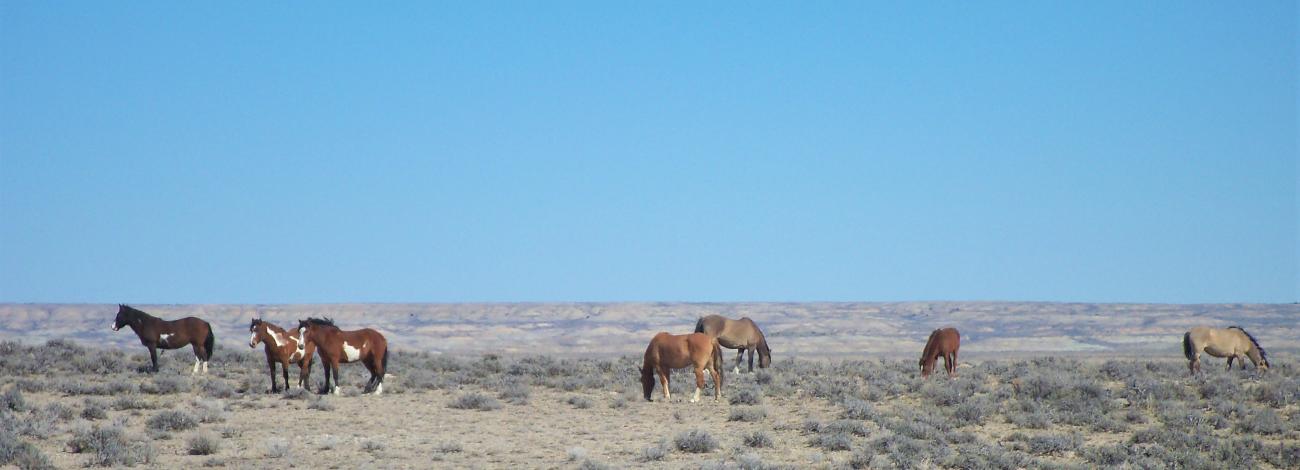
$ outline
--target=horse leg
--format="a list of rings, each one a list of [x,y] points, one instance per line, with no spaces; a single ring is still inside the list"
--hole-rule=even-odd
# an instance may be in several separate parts
[[[951,352],[945,356],[945,366],[947,370],[950,379],[956,375],[956,352]]]
[[[659,373],[665,401],[670,400],[670,370],[663,366],[659,366]]]
[[[332,361],[331,368],[333,371],[333,384],[332,393],[336,396],[340,394],[339,383],[339,361]]]
[[[282,371],[283,379],[283,383],[285,383],[285,391],[288,391],[290,389],[289,380],[289,375],[288,368],[291,364],[286,360],[281,360],[280,363]]]
[[[746,349],[742,348],[738,350],[736,364],[733,370],[733,373],[740,374],[740,366],[743,360],[745,350]]]
[[[151,364],[151,372],[156,373],[159,371],[158,364],[156,346],[150,345],[148,348],[150,354]]]
[[[705,380],[704,376],[703,369],[698,366],[693,369],[696,379],[696,386],[695,391],[690,403],[695,403],[699,401],[700,393],[705,384]]]
[[[279,391],[276,382],[276,372],[275,363],[274,359],[269,356],[267,358],[267,363],[270,373],[270,377],[272,384],[271,393],[275,393]],[[287,380],[286,382],[286,389],[287,387]]]
[[[322,359],[321,363],[324,373],[324,382],[322,386],[318,391],[319,394],[328,394],[330,389],[331,371],[327,361]]]
[[[747,348],[748,354],[748,372],[753,373],[754,369],[754,356],[756,348],[755,346],[750,346],[752,347]]]
[[[715,368],[710,368],[715,390],[715,399],[721,399],[721,372]]]

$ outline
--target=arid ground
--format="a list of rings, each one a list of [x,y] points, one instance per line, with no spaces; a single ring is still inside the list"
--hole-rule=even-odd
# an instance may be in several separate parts
[[[786,317],[751,315],[771,327],[775,359],[771,368],[725,376],[722,401],[713,399],[711,385],[700,403],[688,403],[694,382],[688,371],[674,373],[671,400],[644,401],[637,371],[642,344],[591,347],[586,354],[559,352],[566,341],[581,346],[578,333],[541,341],[539,351],[414,347],[438,343],[413,331],[458,331],[457,335],[474,335],[467,325],[487,324],[488,320],[464,319],[389,332],[397,346],[382,397],[359,394],[367,372],[359,365],[343,365],[343,395],[319,397],[313,386],[323,378],[318,365],[312,373],[313,390],[272,393],[261,349],[251,351],[236,324],[252,316],[216,319],[223,341],[206,377],[191,377],[189,350],[166,352],[159,374],[142,372],[148,356],[128,331],[112,336],[85,328],[56,337],[39,328],[59,313],[8,318],[0,345],[0,463],[28,468],[98,466],[189,467],[468,468],[1087,468],[1125,466],[1137,468],[1295,468],[1300,462],[1300,375],[1295,348],[1274,331],[1294,327],[1293,306],[1250,306],[1191,314],[1199,307],[1155,306],[1109,321],[1083,316],[1069,328],[1052,327],[1063,305],[1046,304],[1048,312],[1021,312],[1021,329],[999,336],[976,332],[956,378],[919,378],[915,357],[919,339],[897,339],[898,351],[873,352],[872,318],[849,326],[850,313],[827,314],[843,328],[824,328],[813,311],[801,324]],[[1224,371],[1222,359],[1206,359],[1204,374],[1190,378],[1177,343],[1121,347],[1095,339],[1121,337],[1106,330],[1149,324],[1129,336],[1153,335],[1166,343],[1183,321],[1217,325],[1243,310],[1242,321],[1270,349],[1272,369],[1260,375],[1255,369]],[[622,331],[688,330],[701,306],[687,312],[654,316],[592,337],[618,337]],[[941,304],[958,311],[896,320],[893,328],[913,334],[931,319],[961,327],[962,305]],[[357,317],[334,311],[344,325],[393,324],[392,311]],[[1013,321],[988,312],[969,318],[970,330]],[[539,314],[530,323],[589,327],[590,318],[549,319]],[[280,322],[305,312],[272,306],[259,313]],[[106,331],[110,313],[81,319]],[[802,343],[839,345],[818,356]],[[154,313],[172,317],[186,308],[174,305]],[[498,306],[517,314],[541,307]],[[1106,350],[1078,348],[1077,344],[1102,344]],[[1057,335],[1073,338],[1070,342],[1043,339]],[[1098,306],[1109,316],[1116,306]]]

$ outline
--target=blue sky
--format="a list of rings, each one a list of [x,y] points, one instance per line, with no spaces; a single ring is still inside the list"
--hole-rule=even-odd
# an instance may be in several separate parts
[[[1290,302],[1300,299],[1297,204],[1297,3],[1160,2],[831,3],[416,2],[377,5],[294,3],[0,2],[0,301],[186,303],[474,301],[995,300],[1194,302]]]

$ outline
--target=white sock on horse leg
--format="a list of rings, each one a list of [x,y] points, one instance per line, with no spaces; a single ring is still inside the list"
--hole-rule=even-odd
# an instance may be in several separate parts
[[[694,393],[693,397],[691,400],[692,403],[695,403],[699,401],[699,399],[701,388],[697,386]]]
[[[376,386],[374,394],[377,395],[381,395],[382,393],[382,383],[380,383]]]

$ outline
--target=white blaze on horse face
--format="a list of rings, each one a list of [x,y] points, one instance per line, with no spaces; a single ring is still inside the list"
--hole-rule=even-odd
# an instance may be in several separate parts
[[[257,333],[255,332],[251,334],[249,343],[251,347],[255,347],[257,342]]]
[[[342,348],[347,358],[347,362],[353,362],[357,361],[360,357],[360,349],[353,347],[345,341],[342,344]]]
[[[300,352],[301,351],[305,350],[305,336],[306,328],[299,328],[299,332],[297,348]]]

